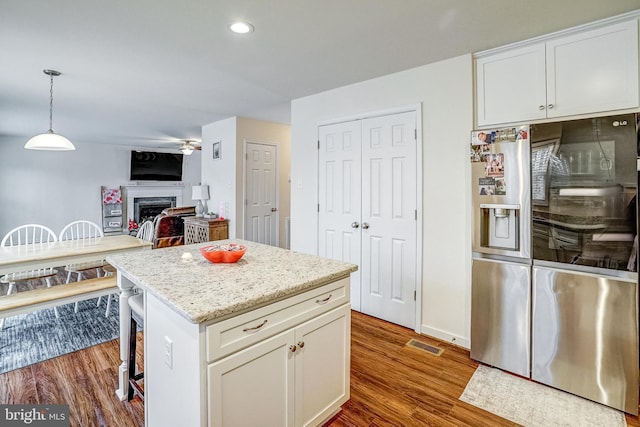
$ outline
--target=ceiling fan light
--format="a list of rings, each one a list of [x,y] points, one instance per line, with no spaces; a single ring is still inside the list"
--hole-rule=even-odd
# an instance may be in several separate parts
[[[192,146],[188,145],[184,145],[180,147],[181,152],[185,155],[190,155],[193,153],[194,149]]]
[[[52,131],[50,131],[45,133],[36,135],[28,140],[24,147],[25,149],[38,150],[65,151],[75,150],[75,147],[68,139],[61,135],[56,134]]]

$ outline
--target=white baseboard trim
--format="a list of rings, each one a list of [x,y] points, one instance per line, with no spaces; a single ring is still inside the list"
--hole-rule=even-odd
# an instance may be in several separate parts
[[[470,349],[470,340],[468,337],[464,337],[434,328],[430,327],[422,323],[420,333],[425,335],[445,341],[459,346],[464,348],[468,350]]]

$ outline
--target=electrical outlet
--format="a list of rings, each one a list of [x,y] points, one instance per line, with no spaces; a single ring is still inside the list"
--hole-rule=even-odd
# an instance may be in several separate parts
[[[164,356],[165,364],[171,369],[172,369],[173,361],[173,344],[170,338],[166,336],[164,338],[165,342],[164,349]]]

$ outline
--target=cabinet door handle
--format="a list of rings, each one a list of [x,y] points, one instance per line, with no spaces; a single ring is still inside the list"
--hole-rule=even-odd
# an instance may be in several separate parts
[[[299,341],[297,344],[300,349],[302,349],[303,348],[305,344],[304,341]]]
[[[538,107],[540,111],[544,110],[545,108],[545,106],[543,105],[541,105]]]
[[[277,210],[277,208],[273,207],[275,208],[271,208],[271,212],[276,212]]]
[[[245,328],[244,327],[243,332],[248,332],[257,330],[264,326],[267,322],[267,319],[265,319],[262,323],[256,326],[252,327]]]
[[[289,348],[292,353],[295,353],[297,349],[296,345],[291,345]]]
[[[369,228],[369,224],[365,222],[365,223],[362,224],[362,228],[364,229],[368,229]]]
[[[359,228],[360,224],[356,221],[355,221],[351,223],[351,227],[355,229]]]
[[[547,108],[549,109],[553,109],[554,107],[554,105],[552,104],[548,104]]]
[[[316,302],[318,304],[324,304],[328,302],[331,299],[332,295],[333,294],[329,294],[325,299],[321,299],[323,300],[317,299]]]

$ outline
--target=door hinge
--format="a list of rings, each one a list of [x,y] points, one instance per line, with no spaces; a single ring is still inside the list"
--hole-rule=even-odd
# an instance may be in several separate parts
[[[414,129],[414,138],[417,142],[417,129]]]
[[[320,142],[318,139],[317,144],[317,149],[320,150]]]
[[[414,218],[417,222],[417,210],[414,210]]]
[[[317,212],[320,212],[320,207],[318,203],[317,206]]]
[[[414,290],[413,297],[414,301],[416,301],[417,296],[417,292],[418,291]]]

